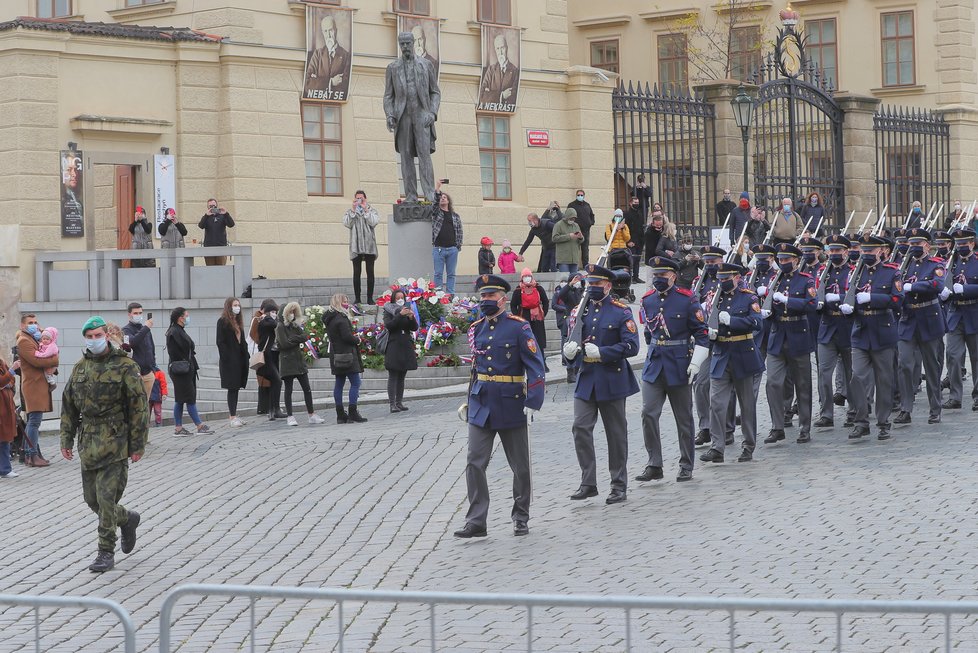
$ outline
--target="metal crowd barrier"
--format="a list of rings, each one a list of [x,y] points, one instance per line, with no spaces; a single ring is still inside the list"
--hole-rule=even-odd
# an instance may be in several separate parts
[[[39,612],[41,607],[88,609],[97,609],[114,614],[119,620],[124,630],[124,647],[125,653],[135,653],[136,649],[135,626],[129,613],[116,602],[104,598],[37,596],[0,594],[0,605],[23,606],[34,607],[34,626],[35,652],[40,653],[41,649],[40,621]]]
[[[939,614],[945,617],[944,649],[949,653],[952,649],[951,615],[978,614],[978,601],[820,600],[788,599],[635,597],[614,596],[502,594],[443,592],[407,592],[375,590],[282,588],[261,586],[210,585],[196,584],[177,587],[165,597],[160,613],[160,653],[170,653],[171,613],[179,598],[190,595],[203,596],[249,597],[250,602],[250,652],[255,653],[255,603],[258,598],[317,600],[333,601],[337,604],[338,646],[340,653],[344,651],[344,602],[375,602],[425,604],[429,606],[430,651],[437,652],[436,629],[436,605],[526,607],[526,651],[533,652],[533,608],[623,609],[625,617],[625,651],[633,651],[631,627],[632,611],[674,610],[720,612],[728,613],[729,649],[732,653],[736,650],[736,613],[778,612],[793,613],[810,612],[834,614],[836,618],[836,651],[843,651],[842,620],[845,613],[894,614]]]

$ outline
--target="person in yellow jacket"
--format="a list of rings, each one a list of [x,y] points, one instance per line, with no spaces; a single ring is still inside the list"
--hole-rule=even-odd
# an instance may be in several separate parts
[[[605,240],[608,241],[616,224],[619,224],[611,244],[609,251],[626,248],[632,240],[628,226],[623,223],[623,213],[621,209],[616,209],[612,220],[605,230]]]

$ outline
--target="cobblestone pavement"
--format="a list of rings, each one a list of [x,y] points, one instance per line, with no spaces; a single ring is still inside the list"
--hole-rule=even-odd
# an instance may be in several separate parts
[[[488,539],[463,542],[450,536],[464,521],[465,428],[454,415],[459,399],[414,400],[410,413],[393,416],[369,406],[367,424],[288,427],[256,420],[237,432],[221,425],[216,435],[173,440],[168,429],[155,429],[146,458],[132,467],[124,504],[143,513],[137,548],[103,576],[86,571],[96,549],[96,519],[82,502],[78,464],[59,460],[43,471],[16,466],[21,477],[2,481],[5,566],[2,592],[106,597],[118,601],[134,616],[140,651],[158,650],[158,610],[167,591],[190,582],[391,589],[689,596],[977,600],[975,428],[978,413],[947,411],[943,425],[919,425],[926,413],[919,398],[915,424],[893,430],[893,440],[849,442],[843,429],[815,431],[811,445],[797,445],[791,428],[787,444],[759,446],[753,463],[697,464],[692,483],[675,484],[678,457],[671,412],[663,414],[666,481],[630,484],[627,503],[609,508],[602,499],[608,488],[606,445],[599,425],[597,441],[601,497],[580,503],[566,499],[580,482],[569,429],[571,404],[565,384],[548,387],[548,402],[532,427],[534,490],[530,537],[513,538],[509,520],[511,476],[500,451],[488,469],[492,495]],[[336,610],[326,603],[259,600],[256,611],[258,651],[333,651],[337,632]],[[427,651],[429,628],[425,606],[372,604],[345,605],[346,651]],[[231,651],[247,645],[248,601],[194,598],[182,601],[175,610],[174,651]],[[518,610],[447,607],[438,609],[439,650],[488,652],[525,649],[525,614]],[[624,651],[624,617],[619,611],[537,610],[534,651]],[[635,651],[725,651],[728,634],[725,613],[634,613],[633,642]],[[738,623],[738,651],[829,651],[835,645],[834,617],[805,614],[743,615]],[[943,643],[943,618],[896,615],[844,618],[845,651],[932,651]],[[87,612],[41,611],[44,651],[120,651],[121,632],[111,619]],[[33,618],[26,609],[0,607],[0,652],[33,650]],[[630,476],[640,472],[645,462],[636,397],[629,399]],[[953,636],[959,650],[978,650],[978,627],[974,618],[954,618]],[[45,435],[41,447],[53,458],[57,440]],[[760,432],[769,427],[762,397]]]

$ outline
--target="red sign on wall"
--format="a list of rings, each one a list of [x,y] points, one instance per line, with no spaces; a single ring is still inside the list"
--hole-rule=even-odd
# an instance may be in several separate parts
[[[527,130],[527,145],[530,147],[539,147],[550,148],[550,139],[549,130]]]

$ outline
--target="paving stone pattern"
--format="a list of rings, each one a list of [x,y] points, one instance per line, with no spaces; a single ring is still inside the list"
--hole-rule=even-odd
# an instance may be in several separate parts
[[[566,384],[548,387],[548,402],[531,427],[534,485],[529,537],[514,538],[509,519],[512,477],[500,450],[490,465],[491,506],[488,538],[464,542],[450,537],[465,516],[465,428],[454,415],[460,399],[418,399],[409,413],[392,416],[379,407],[367,407],[368,424],[288,427],[255,419],[238,431],[219,424],[215,435],[173,439],[168,428],[154,429],[146,458],[132,467],[124,504],[144,515],[137,547],[129,556],[117,552],[116,569],[101,576],[86,571],[96,551],[96,519],[82,501],[78,463],[56,460],[48,470],[15,466],[21,477],[1,480],[5,560],[2,592],[106,597],[130,610],[138,628],[138,651],[157,651],[159,606],[168,590],[185,583],[616,595],[977,600],[975,427],[978,413],[947,410],[943,424],[926,427],[920,399],[913,426],[893,429],[893,440],[848,442],[844,429],[815,431],[811,445],[794,444],[797,429],[788,430],[788,444],[759,445],[753,463],[697,464],[692,483],[677,484],[678,452],[668,406],[663,415],[666,480],[642,484],[631,480],[626,504],[608,507],[607,449],[600,425],[596,437],[601,497],[580,503],[567,500],[580,482],[570,431],[572,403]],[[267,600],[256,602],[257,651],[336,651],[337,610],[329,603]],[[344,605],[346,651],[429,651],[428,607],[371,603]],[[526,614],[520,610],[445,605],[435,613],[439,651],[476,652],[526,650]],[[173,651],[248,651],[248,599],[194,598],[177,604]],[[624,651],[626,622],[621,610],[537,610],[533,629],[534,651]],[[634,651],[727,651],[728,615],[673,611],[631,615]],[[835,644],[835,619],[829,615],[764,613],[737,617],[737,651],[831,651]],[[942,651],[944,622],[939,616],[846,616],[843,625],[844,651]],[[92,612],[42,610],[40,627],[45,651],[121,651],[121,631],[112,619]],[[0,651],[33,651],[33,615],[23,608],[0,608]],[[637,396],[629,399],[630,477],[640,473],[645,462]],[[954,617],[952,627],[956,650],[978,651],[978,626],[974,617]],[[41,448],[54,458],[56,438],[44,435]],[[769,426],[761,397],[761,435]]]

